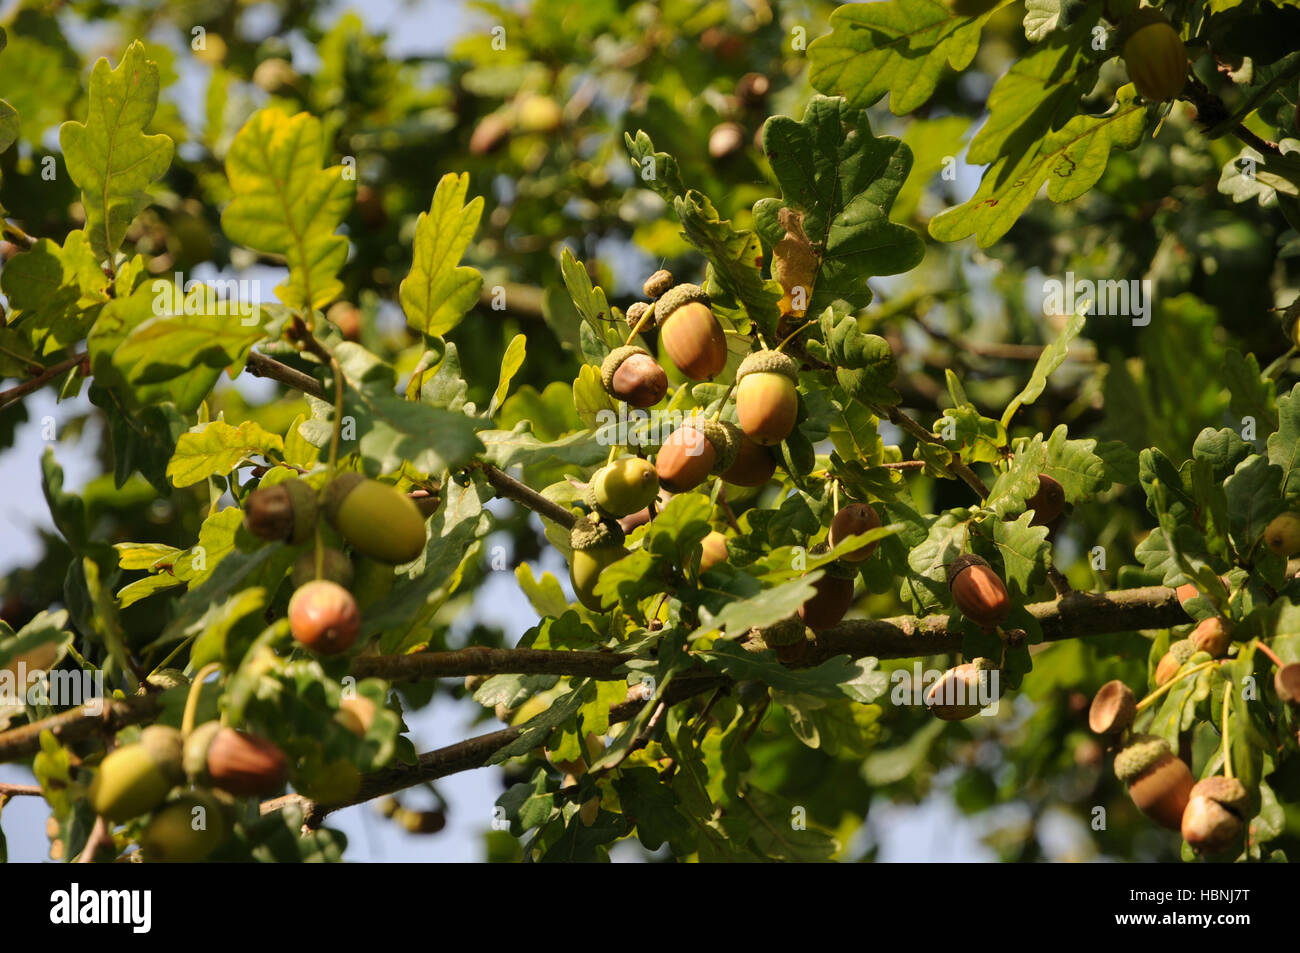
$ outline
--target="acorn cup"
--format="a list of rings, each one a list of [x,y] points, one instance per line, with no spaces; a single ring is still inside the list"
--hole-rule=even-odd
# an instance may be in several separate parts
[[[705,418],[700,415],[693,415],[665,439],[656,455],[655,468],[661,485],[672,492],[686,492],[703,483],[710,474],[720,475],[732,466],[739,449],[739,432],[734,427]]]
[[[357,472],[340,475],[327,486],[325,494],[325,511],[327,519],[347,542],[364,555],[391,564],[403,564],[418,558],[423,551],[426,541],[426,526],[418,507],[407,495],[391,485],[366,478]]]
[[[832,549],[841,541],[846,538],[866,533],[881,526],[881,520],[875,508],[865,503],[852,503],[840,509],[832,519],[829,530],[828,543]],[[867,544],[840,557],[847,562],[861,562],[869,558],[879,544],[879,540]]]
[[[938,718],[945,721],[965,720],[978,714],[984,707],[982,687],[995,677],[996,667],[989,659],[977,658],[969,662],[960,664],[945,671],[935,683],[925,693],[924,700],[926,707]]]
[[[1134,694],[1124,682],[1117,680],[1111,680],[1102,686],[1092,700],[1088,715],[1090,729],[1096,734],[1106,736],[1117,736],[1127,730],[1132,724],[1136,716],[1136,699]]]
[[[318,512],[315,490],[302,479],[290,479],[273,485],[256,489],[249,493],[244,502],[244,525],[249,532],[262,539],[270,541],[284,540],[296,545],[306,542],[314,534]]]
[[[991,629],[1001,624],[1010,612],[1009,596],[1003,581],[984,559],[971,553],[957,557],[947,568],[947,581],[956,605],[968,619],[986,629]]]
[[[1136,806],[1150,818],[1168,829],[1179,831],[1194,783],[1193,776],[1185,763],[1176,757],[1162,738],[1142,735],[1129,743],[1115,758],[1114,768],[1117,778],[1127,784],[1130,796]]]
[[[1263,534],[1264,543],[1274,552],[1286,559],[1300,554],[1300,515],[1288,512],[1279,515],[1269,522]]]
[[[187,791],[165,805],[154,814],[141,836],[141,852],[145,862],[194,863],[206,860],[224,841],[226,834],[226,824],[220,802],[209,793],[201,791]]]
[[[1164,102],[1177,96],[1185,86],[1189,64],[1186,49],[1178,33],[1160,11],[1145,6],[1123,22],[1122,29],[1128,34],[1122,49],[1122,56],[1130,78],[1140,95],[1151,102]]]
[[[748,355],[737,368],[736,411],[741,429],[748,438],[763,446],[772,446],[785,440],[793,430],[797,420],[799,401],[797,387],[798,364],[786,354],[773,350],[759,350]]]
[[[1026,501],[1027,508],[1034,511],[1034,516],[1030,521],[1030,526],[1050,526],[1062,513],[1066,502],[1064,491],[1060,483],[1050,476],[1038,475],[1039,486],[1035,494]]]
[[[222,726],[215,720],[195,728],[184,744],[184,767],[187,774],[198,783],[218,788],[237,797],[264,796],[274,793],[284,786],[287,776],[287,760],[282,750],[272,742],[253,734]]]
[[[660,268],[646,279],[642,289],[645,296],[653,300],[659,298],[673,287],[674,279],[670,271]]]
[[[183,742],[180,732],[168,726],[154,724],[142,730],[139,741],[116,748],[104,758],[94,776],[89,789],[89,801],[95,813],[115,823],[122,823],[152,810],[162,803],[170,789],[184,780],[183,761]]]
[[[587,487],[584,497],[586,503],[604,516],[622,518],[648,507],[657,497],[660,489],[655,467],[645,459],[628,456],[615,461],[597,470]]]
[[[1222,776],[1214,776],[1200,780],[1192,787],[1187,804],[1183,812],[1180,827],[1183,839],[1198,853],[1219,853],[1240,843],[1245,830],[1245,815],[1249,800],[1247,791],[1239,780]]]
[[[1159,687],[1174,678],[1185,663],[1196,653],[1197,649],[1192,640],[1188,638],[1177,641],[1171,644],[1158,663],[1154,676],[1155,686]]]
[[[1231,641],[1231,630],[1222,618],[1215,616],[1203,620],[1194,628],[1189,637],[1196,651],[1205,652],[1214,658],[1221,658],[1225,656]]]
[[[735,462],[720,475],[725,482],[742,487],[759,487],[771,480],[776,468],[776,459],[768,448],[757,443],[742,433],[738,444]]]
[[[611,565],[626,556],[628,552],[624,545],[624,535],[617,523],[609,520],[597,522],[590,519],[580,519],[571,531],[570,544],[573,551],[570,574],[575,594],[582,605],[594,611],[603,611],[602,600],[595,594],[594,590],[602,572]]]
[[[666,394],[668,383],[666,372],[650,355],[646,349],[635,345],[626,345],[612,350],[606,357],[601,366],[601,377],[604,388],[607,392],[635,408],[648,408],[662,400]]]
[[[708,295],[699,286],[692,284],[679,284],[660,297],[655,305],[655,316],[660,329],[660,343],[676,367],[687,377],[693,380],[711,380],[725,367],[727,356],[726,338],[721,326],[712,312]]]
[[[338,584],[325,580],[316,580],[308,583],[296,590],[290,600],[288,611],[291,632],[295,640],[317,654],[329,656],[344,653],[355,643],[360,631],[360,611],[351,593]]]

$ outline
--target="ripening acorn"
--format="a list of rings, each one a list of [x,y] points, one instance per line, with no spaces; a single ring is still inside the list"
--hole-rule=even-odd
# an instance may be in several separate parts
[[[1059,482],[1052,477],[1041,474],[1038,477],[1039,485],[1035,494],[1026,501],[1027,508],[1034,511],[1034,516],[1031,521],[1030,526],[1049,526],[1061,515],[1066,502],[1063,488]]]
[[[644,348],[633,344],[613,349],[601,365],[601,379],[606,391],[634,408],[643,409],[654,405],[664,398],[668,385],[666,372],[650,355]]]
[[[316,491],[302,479],[290,479],[276,484],[256,489],[249,493],[244,504],[244,524],[248,531],[259,538],[272,541],[283,540],[296,544],[302,544],[312,537],[315,531],[318,507]]]
[[[418,834],[431,834],[438,833],[446,827],[446,816],[442,810],[416,811],[403,808],[396,812],[396,819],[409,833]]]
[[[1214,658],[1221,658],[1226,655],[1231,639],[1231,630],[1222,618],[1215,616],[1203,620],[1194,628],[1189,637],[1196,651],[1205,652]]]
[[[1292,662],[1280,666],[1275,673],[1274,680],[1275,689],[1280,699],[1284,702],[1294,706],[1300,707],[1300,663]]]
[[[727,358],[727,349],[724,331],[712,311],[708,295],[697,285],[685,283],[674,287],[657,300],[654,308],[656,321],[660,329],[660,344],[674,364],[686,377],[697,381],[710,380],[724,369]]]
[[[852,503],[840,509],[832,519],[829,530],[828,543],[833,549],[841,540],[866,533],[881,526],[881,520],[875,508],[865,503]],[[840,557],[849,562],[861,562],[869,558],[879,544],[879,540],[867,544]]]
[[[614,461],[596,471],[588,485],[585,494],[585,502],[604,516],[621,518],[646,508],[657,498],[659,491],[659,480],[654,465],[642,458],[629,456]]]
[[[210,721],[196,728],[186,740],[184,747],[184,767],[187,774],[198,783],[214,787],[238,797],[261,796],[272,794],[284,786],[287,776],[287,760],[283,751],[271,741],[250,733],[223,726],[217,721]]]
[[[798,365],[794,360],[780,351],[760,350],[748,355],[737,368],[736,407],[737,418],[743,433],[759,445],[772,446],[785,440],[794,429],[798,417],[799,399],[796,385]]]
[[[966,617],[976,624],[988,629],[998,626],[1005,620],[1010,610],[1009,596],[1004,582],[985,560],[971,553],[957,558],[947,567],[947,580],[956,605]]]
[[[345,652],[355,643],[360,631],[360,611],[351,593],[338,584],[325,580],[315,580],[297,589],[290,600],[288,611],[291,632],[295,640],[308,649],[321,655],[333,655]]]
[[[1217,853],[1239,844],[1245,831],[1245,815],[1249,799],[1246,789],[1238,779],[1221,776],[1213,776],[1197,782],[1192,788],[1182,816],[1180,828],[1184,840],[1198,853]]]
[[[1147,7],[1140,10],[1124,22],[1123,27],[1128,33],[1122,54],[1129,76],[1141,97],[1152,102],[1163,102],[1172,99],[1181,92],[1186,82],[1188,67],[1187,53],[1179,34],[1165,17],[1157,10]]]
[[[1288,511],[1276,517],[1266,526],[1263,537],[1266,545],[1274,552],[1287,559],[1300,554],[1300,515]]]
[[[325,510],[328,520],[347,542],[364,555],[390,564],[403,564],[418,558],[423,551],[426,540],[425,522],[416,504],[404,493],[392,485],[365,478],[360,473],[347,473],[332,481],[325,491]]]
[[[742,433],[737,448],[736,460],[720,476],[725,482],[744,487],[757,487],[766,484],[772,477],[776,468],[776,459],[768,448],[754,441]]]
[[[212,795],[201,791],[187,791],[158,810],[150,820],[141,837],[140,844],[144,862],[195,863],[206,859],[225,841],[226,825],[221,805]]]
[[[1154,677],[1156,687],[1161,686],[1175,677],[1185,663],[1196,653],[1197,649],[1192,640],[1188,638],[1175,641],[1170,646],[1157,665]]]
[[[89,789],[89,801],[95,813],[115,823],[121,823],[148,812],[162,803],[171,788],[184,779],[182,760],[183,742],[179,730],[163,725],[151,725],[142,730],[139,741],[118,747],[104,758],[95,774]]]
[[[1117,735],[1128,729],[1132,724],[1136,715],[1136,698],[1131,689],[1120,680],[1111,680],[1102,686],[1092,700],[1088,715],[1090,730],[1099,735]]]
[[[702,554],[700,564],[700,572],[702,573],[726,561],[728,557],[727,538],[722,532],[712,531],[702,540]]]
[[[581,519],[575,525],[570,535],[572,558],[570,570],[571,581],[576,595],[581,604],[594,611],[601,611],[603,607],[602,600],[594,591],[600,576],[606,568],[629,554],[624,544],[623,532],[616,522]]]
[[[371,699],[361,695],[354,695],[341,699],[335,718],[348,730],[357,736],[364,737],[369,731],[376,713],[376,705]],[[469,683],[467,678],[466,686],[469,690]]]
[[[656,455],[655,466],[661,486],[673,492],[686,492],[703,483],[710,474],[722,474],[733,464],[739,448],[738,432],[724,424],[696,415],[688,419],[665,439]]]
[[[1184,604],[1199,595],[1199,590],[1194,583],[1188,583],[1177,587],[1175,591],[1180,604]]]
[[[322,559],[322,578],[336,583],[345,588],[350,588],[354,580],[354,569],[351,559],[341,551],[332,547],[325,547]],[[291,574],[291,582],[295,589],[300,587],[316,579],[316,551],[312,548],[301,554],[294,564]]]
[[[945,671],[940,677],[925,693],[924,700],[926,707],[938,718],[945,721],[965,720],[976,715],[998,697],[998,678],[994,664],[986,658],[977,658],[969,662],[960,664]]]
[[[1163,738],[1143,736],[1134,740],[1116,755],[1114,766],[1116,776],[1127,785],[1131,799],[1142,812],[1162,826],[1177,831],[1181,828],[1182,818],[1195,781],[1186,764],[1175,756]]]
[[[852,575],[843,575],[836,565],[823,566],[823,575],[813,583],[815,594],[801,605],[798,611],[799,617],[808,628],[819,631],[833,627],[839,623],[852,605],[854,593],[854,579]]]

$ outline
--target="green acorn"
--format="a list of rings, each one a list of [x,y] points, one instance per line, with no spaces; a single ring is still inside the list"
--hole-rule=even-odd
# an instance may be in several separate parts
[[[737,368],[736,407],[737,417],[744,434],[757,443],[764,446],[779,444],[787,438],[794,429],[798,414],[797,363],[785,353],[773,350],[759,350],[748,355]]]
[[[103,760],[92,781],[89,792],[90,803],[96,813],[113,822],[121,823],[146,813],[162,803],[169,790],[184,779],[182,764],[183,739],[179,731],[164,725],[151,725],[142,731],[138,742],[121,746],[108,754]]]
[[[581,519],[575,524],[570,536],[570,544],[572,549],[571,578],[576,596],[583,605],[594,611],[601,611],[603,607],[601,599],[593,591],[604,569],[629,554],[624,545],[624,534],[616,522]]]
[[[346,541],[364,555],[392,564],[403,564],[418,558],[423,551],[426,540],[426,526],[418,508],[408,496],[392,485],[366,478],[354,472],[341,475],[330,483],[325,494],[326,516]]]
[[[142,854],[145,862],[192,863],[203,861],[217,849],[225,839],[226,825],[220,803],[210,793],[199,791],[188,791],[158,810],[145,828],[140,841]]]
[[[621,518],[648,507],[659,494],[659,480],[654,466],[645,459],[628,456],[615,461],[596,471],[587,487],[585,498],[587,504],[605,516]]]

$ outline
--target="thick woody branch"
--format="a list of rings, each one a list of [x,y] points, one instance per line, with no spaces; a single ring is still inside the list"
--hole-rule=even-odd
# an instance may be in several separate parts
[[[519,674],[548,674],[587,677],[605,681],[623,680],[627,674],[616,672],[633,657],[612,652],[539,650],[535,649],[498,649],[476,646],[456,651],[426,652],[403,655],[362,656],[352,665],[352,674],[359,678],[376,677],[391,681],[397,681],[473,675]]]
[[[124,727],[146,721],[154,717],[161,707],[156,696],[134,696],[124,700],[101,699],[41,720],[0,733],[0,763],[16,761],[36,754],[40,749],[40,736],[43,731],[49,730],[58,741],[65,744],[101,734],[109,735]]]
[[[320,399],[326,399],[324,388],[317,379],[257,351],[250,351],[245,368],[251,375],[275,380],[287,386]]]
[[[21,384],[0,392],[0,409],[18,401],[30,393],[42,387],[52,379],[70,370],[88,357],[85,353],[80,353],[41,370],[36,376]]]
[[[490,464],[475,462],[470,465],[480,470],[499,495],[512,500],[567,529],[572,529],[577,521],[577,516],[561,505],[549,499]]]

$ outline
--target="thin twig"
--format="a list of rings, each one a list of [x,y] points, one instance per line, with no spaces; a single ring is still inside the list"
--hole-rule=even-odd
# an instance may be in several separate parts
[[[18,401],[28,394],[40,388],[52,379],[76,366],[86,359],[87,354],[83,352],[48,367],[31,379],[21,384],[0,392],[0,409]]]

